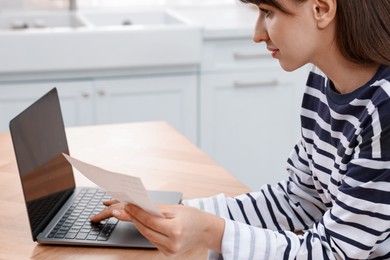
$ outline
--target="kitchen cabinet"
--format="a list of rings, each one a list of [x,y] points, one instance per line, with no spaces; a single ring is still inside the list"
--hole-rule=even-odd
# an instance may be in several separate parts
[[[71,105],[69,99],[62,98],[61,91],[68,93],[65,87],[58,91],[62,102],[66,126],[74,125],[129,122],[152,120],[163,120],[169,122],[192,141],[197,142],[197,69],[199,65],[202,40],[201,27],[195,26],[187,19],[164,7],[148,8],[140,7],[129,10],[94,10],[79,12],[8,12],[0,15],[2,26],[0,30],[0,56],[2,60],[0,64],[0,90],[5,93],[0,100],[2,109],[0,131],[6,130],[9,119],[45,92],[38,85],[47,91],[52,82],[65,81],[73,81],[77,89],[79,79],[87,79],[91,85],[91,90],[81,95],[75,91],[72,100],[79,103]],[[26,29],[16,30],[12,29],[12,24],[16,22],[26,23]],[[80,118],[75,117],[73,109],[83,109],[87,115]],[[37,19],[44,25],[36,28],[35,23]],[[26,90],[24,97],[13,94]]]
[[[69,80],[48,79],[44,81],[0,82],[0,131],[8,131],[8,124],[11,119],[45,93],[55,86],[58,89],[65,125],[71,126],[146,121],[162,120],[168,122],[195,143],[197,142],[197,75],[194,71],[177,73],[142,75],[114,75],[106,76],[90,75],[87,79]]]
[[[283,71],[262,45],[252,43],[249,38],[219,41],[213,40],[206,41],[201,71],[200,106],[200,142],[202,149],[222,165],[231,173],[251,188],[255,190],[264,184],[276,182],[287,178],[285,167],[288,156],[299,135],[299,96],[303,88],[304,78],[301,72],[290,74]]]
[[[197,142],[197,77],[195,73],[192,74],[156,76],[144,77],[120,77],[101,79],[96,79],[94,82],[97,95],[95,111],[97,124],[118,123],[140,121],[149,121],[162,120],[166,121],[176,128],[193,142]]]
[[[14,117],[21,112],[40,97],[54,87],[57,87],[61,101],[61,105],[65,126],[87,125],[93,123],[93,112],[92,108],[93,102],[93,85],[91,80],[80,80],[76,81],[70,80],[67,81],[49,80],[48,81],[20,82],[15,81],[11,82],[4,82],[0,83],[0,131],[8,131],[9,121]]]

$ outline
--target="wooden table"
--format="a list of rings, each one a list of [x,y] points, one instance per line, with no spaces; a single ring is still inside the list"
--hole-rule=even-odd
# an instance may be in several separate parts
[[[66,130],[71,155],[85,161],[109,170],[141,177],[147,189],[170,190],[182,191],[185,199],[210,196],[221,192],[231,196],[250,191],[247,187],[241,183],[169,125],[163,122],[147,122],[127,124],[93,126],[70,128]],[[65,246],[56,246],[40,245],[32,241],[18,173],[11,141],[9,133],[0,133],[0,259],[145,259],[168,259],[157,250],[151,250]],[[195,249],[185,255],[174,257],[174,259],[205,259],[208,251],[204,249]],[[84,186],[93,186],[93,184],[79,173],[75,172],[76,184]]]

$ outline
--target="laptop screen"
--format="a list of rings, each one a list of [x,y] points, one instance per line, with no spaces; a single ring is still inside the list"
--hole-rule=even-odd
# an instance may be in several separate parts
[[[72,168],[71,166],[62,155],[62,153],[70,154],[69,153],[57,90],[54,88],[17,116],[10,121],[10,130],[25,199],[31,228],[34,240],[41,230],[58,210],[61,205],[68,197],[75,187],[75,183]]]

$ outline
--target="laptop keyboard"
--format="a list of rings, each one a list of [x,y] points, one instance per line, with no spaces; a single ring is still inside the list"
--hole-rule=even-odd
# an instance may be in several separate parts
[[[118,222],[118,220],[114,218],[107,219],[98,223],[94,223],[89,220],[91,216],[99,212],[106,207],[101,203],[112,198],[103,191],[98,189],[83,189],[76,198],[72,206],[67,211],[47,237],[50,238],[60,238],[72,240],[83,240],[106,241],[109,237]]]

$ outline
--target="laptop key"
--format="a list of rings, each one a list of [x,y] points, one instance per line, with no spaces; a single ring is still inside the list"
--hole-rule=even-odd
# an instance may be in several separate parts
[[[96,239],[99,241],[107,241],[108,240],[108,236],[100,236]]]
[[[80,231],[80,232],[85,233],[89,233],[91,230],[92,229],[82,228]]]
[[[76,237],[74,238],[76,239],[85,240],[88,234],[89,233],[80,233],[82,232],[78,233]]]
[[[70,229],[71,228],[65,228],[61,227],[59,230],[59,232],[67,233]]]
[[[98,235],[89,234],[86,238],[86,240],[96,240],[98,236]]]
[[[110,219],[109,217],[107,224],[109,225],[113,225],[111,224],[115,225],[117,222],[118,224],[118,219],[111,217]]]
[[[76,232],[76,233],[80,231],[80,228],[76,227],[72,227],[69,231],[70,232]]]
[[[78,232],[70,232],[66,234],[65,238],[68,239],[74,239],[76,237],[77,233]]]
[[[64,238],[66,234],[64,233],[60,233],[62,234],[57,233],[54,237],[55,238]]]

